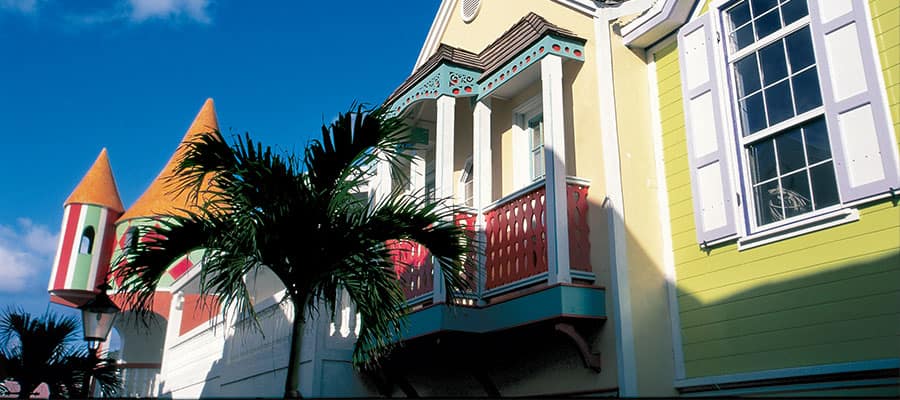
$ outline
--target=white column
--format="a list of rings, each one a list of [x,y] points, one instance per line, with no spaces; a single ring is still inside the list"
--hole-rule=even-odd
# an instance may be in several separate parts
[[[550,284],[571,282],[569,259],[569,249],[566,182],[565,149],[564,118],[562,73],[562,59],[556,55],[547,55],[541,62],[542,98],[544,133],[545,175],[545,201],[548,255],[548,280]]]
[[[387,198],[392,189],[392,185],[391,168],[390,163],[384,160],[377,161],[375,168],[375,176],[370,187],[370,200],[374,203],[378,203]]]
[[[492,201],[492,176],[491,119],[491,103],[489,98],[476,103],[473,114],[473,206],[478,211],[476,226],[478,234],[477,238],[480,245],[479,257],[477,261],[477,292],[480,298],[484,290],[485,280],[486,256],[485,258],[486,242],[485,231],[486,223],[483,209]]]
[[[424,195],[425,182],[426,166],[424,155],[424,151],[420,150],[414,152],[410,161],[410,173],[411,193],[416,194]]]
[[[441,96],[436,101],[436,130],[435,153],[435,197],[440,201],[452,201],[453,195],[453,178],[455,105],[456,99],[449,96]],[[445,289],[439,264],[434,262],[434,288],[433,292],[435,304],[445,302]]]

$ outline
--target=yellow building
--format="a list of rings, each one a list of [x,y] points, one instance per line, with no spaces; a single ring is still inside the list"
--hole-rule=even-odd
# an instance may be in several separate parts
[[[409,326],[400,346],[373,375],[354,372],[349,360],[359,325],[353,305],[344,299],[335,318],[317,318],[307,325],[301,367],[303,396],[507,396],[540,395],[640,396],[813,395],[900,395],[900,140],[900,5],[892,0],[443,0],[413,70],[383,104],[407,121],[416,140],[403,167],[410,181],[395,180],[389,165],[378,165],[368,189],[374,199],[396,189],[453,200],[468,207],[455,221],[473,228],[482,244],[474,287],[455,308],[443,303],[446,295],[428,255],[415,245],[399,274],[409,305]],[[290,305],[280,304],[284,289],[272,275],[248,277],[264,336],[240,328],[250,323],[198,313],[197,257],[186,257],[172,265],[155,309],[159,316],[151,341],[122,326],[124,362],[134,366],[128,394],[181,396],[281,396],[290,340]],[[103,209],[92,201],[72,201],[72,208],[115,215],[114,243],[127,242],[130,224],[152,223],[153,211],[184,202],[152,185],[134,206]],[[86,266],[104,263],[79,252],[73,236],[49,286],[58,301],[76,304],[99,274]],[[203,108],[187,135],[216,125],[210,101]],[[73,215],[72,233],[87,228]]]

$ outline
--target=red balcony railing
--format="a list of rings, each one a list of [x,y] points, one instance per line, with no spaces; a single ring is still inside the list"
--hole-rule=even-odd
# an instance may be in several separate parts
[[[498,205],[485,213],[486,266],[485,277],[485,289],[491,289],[542,273],[547,271],[547,258],[546,225],[544,212],[545,196],[545,186],[538,186]]]
[[[473,262],[468,272],[472,278],[471,287],[477,288],[477,268],[484,268],[484,290],[491,290],[535,277],[548,271],[545,200],[545,186],[537,185],[500,202],[485,211],[485,264],[480,266]],[[388,245],[394,248],[392,258],[407,299],[415,299],[433,291],[433,265],[430,255],[423,245],[407,241],[393,241]],[[574,271],[591,272],[588,214],[588,185],[574,180],[567,184],[567,198],[570,269]],[[474,235],[476,213],[461,213],[454,216],[455,223],[469,227]],[[472,254],[473,260],[477,260],[476,254]]]
[[[399,278],[403,286],[403,290],[407,299],[412,299],[433,291],[433,267],[432,258],[425,247],[415,242],[407,241],[391,241],[387,244],[392,249],[391,258]]]
[[[589,186],[581,183],[573,183],[571,182],[567,184],[567,197],[568,227],[570,262],[570,268],[577,271],[592,272],[592,267],[590,263],[590,244],[589,237],[590,231],[588,221],[588,204],[587,199]]]
[[[417,243],[409,241],[389,241],[388,246],[392,249],[391,258],[407,299],[414,299],[433,291],[434,286],[433,275],[433,263],[431,255],[425,247]],[[454,215],[454,223],[463,226],[474,234],[474,230],[477,214],[461,212]],[[477,287],[474,280],[476,276],[476,263],[469,263],[467,273],[472,280],[471,285],[473,289]],[[472,258],[477,254],[473,251]]]

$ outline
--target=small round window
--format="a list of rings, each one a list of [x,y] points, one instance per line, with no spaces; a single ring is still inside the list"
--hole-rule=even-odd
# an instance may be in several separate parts
[[[460,11],[461,17],[464,22],[471,22],[477,15],[481,5],[481,0],[462,0],[460,6]]]

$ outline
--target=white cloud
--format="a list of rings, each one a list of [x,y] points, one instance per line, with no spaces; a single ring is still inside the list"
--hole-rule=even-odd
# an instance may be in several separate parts
[[[185,16],[198,22],[205,23],[211,22],[207,9],[211,0],[128,0],[131,7],[131,19],[138,22],[154,18],[168,19],[168,18]]]
[[[42,285],[47,282],[38,282],[34,279],[46,278],[51,266],[58,242],[58,235],[52,233],[46,226],[33,223],[29,218],[19,218],[16,226],[0,225],[0,292],[21,292],[26,290],[36,283]]]
[[[62,0],[0,0],[0,12],[9,11],[34,16],[44,14],[62,19],[66,22],[75,26],[96,25],[118,22],[142,23],[149,20],[190,21],[206,24],[212,23],[209,10],[212,0],[111,0],[98,7],[90,7],[92,11],[84,12],[75,11],[73,7],[63,7]]]
[[[0,9],[9,10],[20,12],[26,14],[32,14],[36,12],[38,4],[38,0],[0,0]]]

